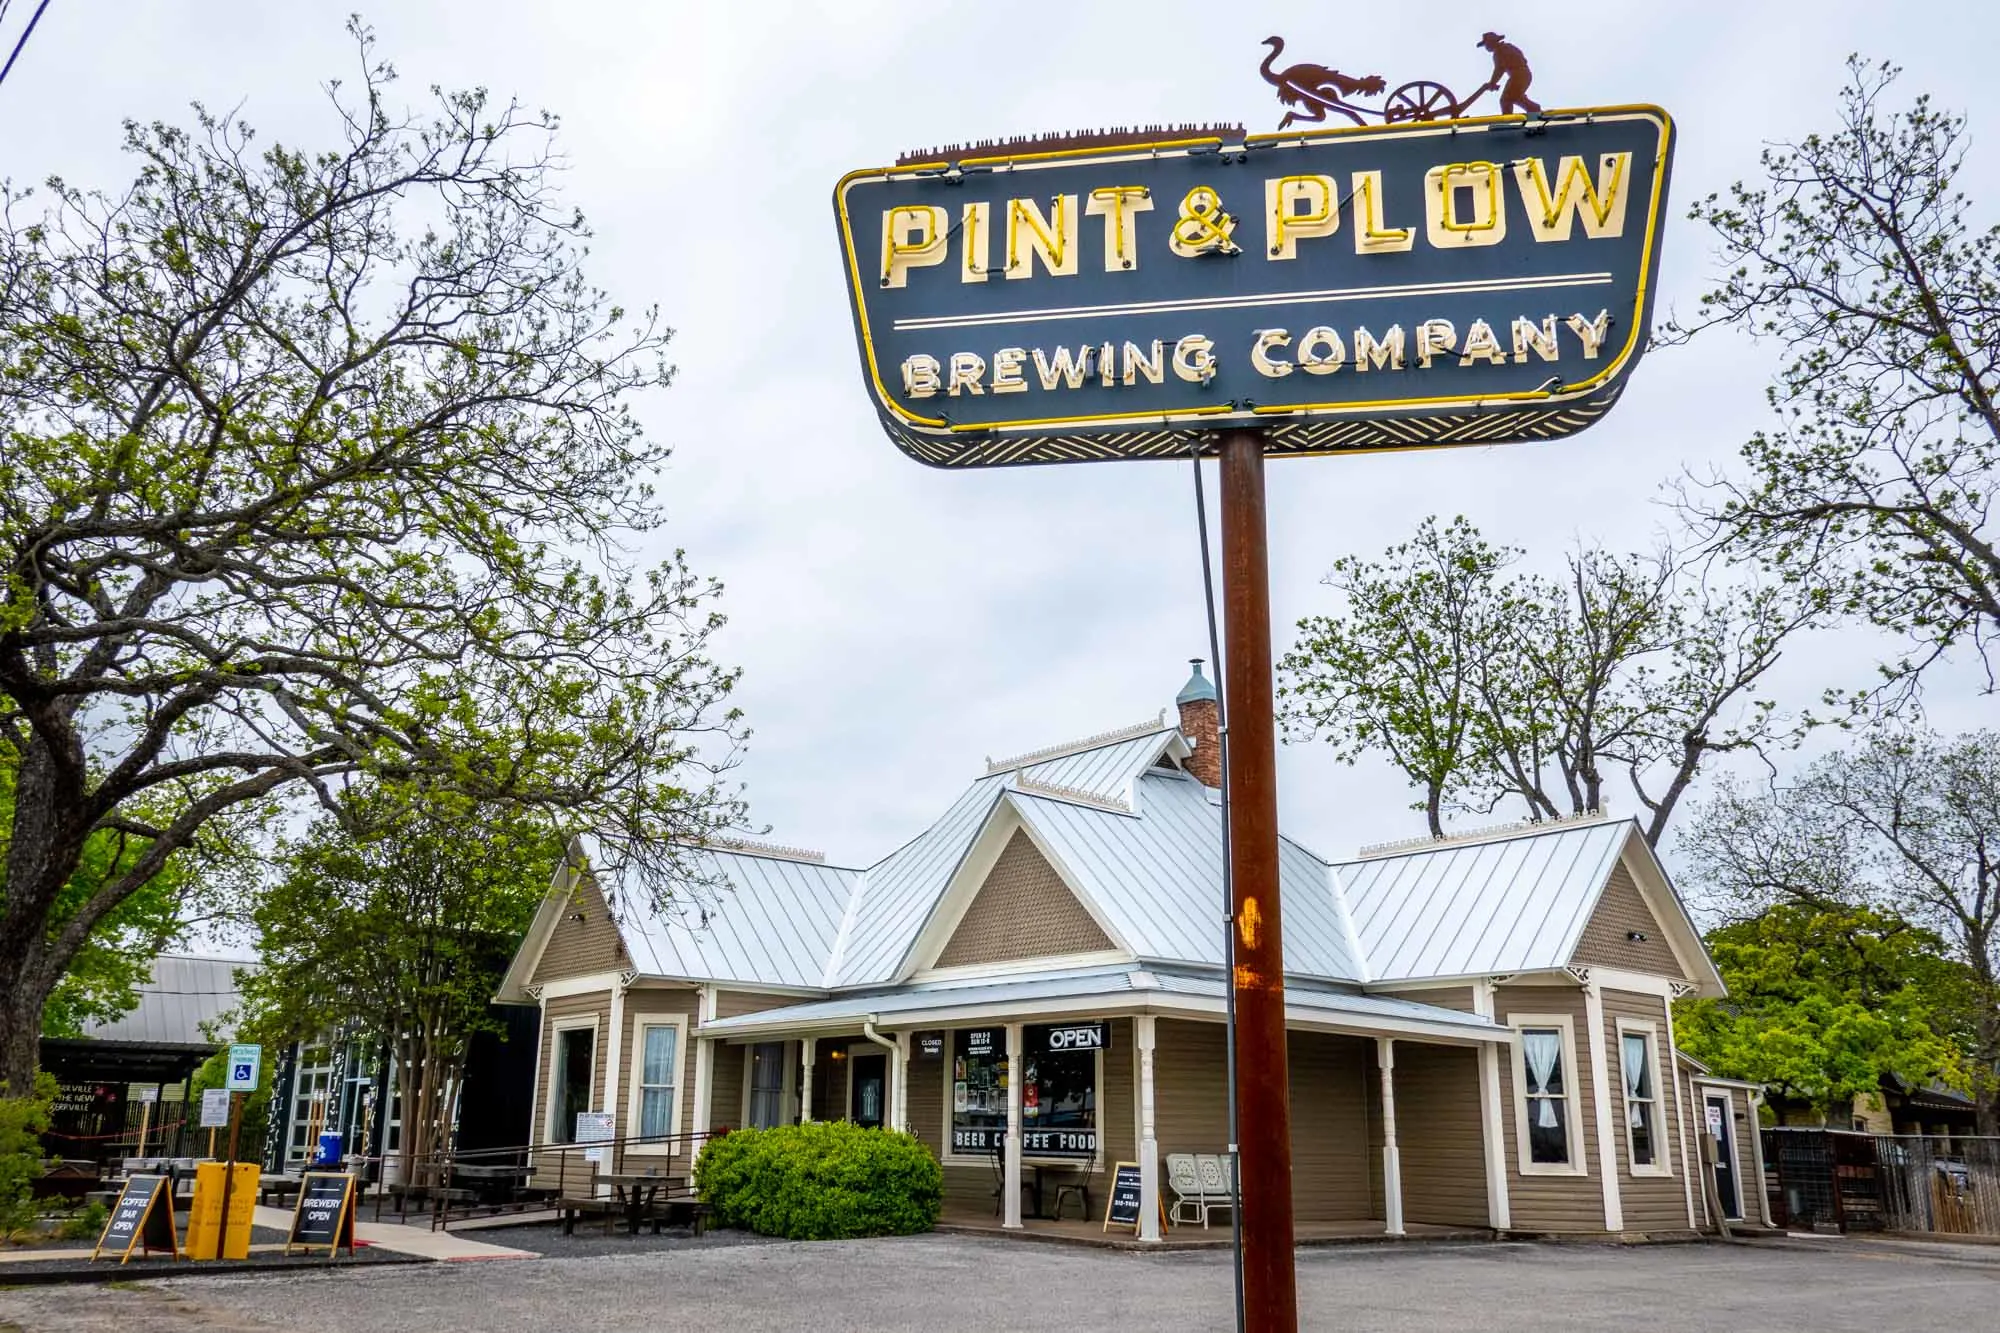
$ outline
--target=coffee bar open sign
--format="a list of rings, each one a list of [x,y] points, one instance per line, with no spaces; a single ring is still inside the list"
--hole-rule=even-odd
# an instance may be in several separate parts
[[[1188,430],[1263,428],[1272,454],[1559,438],[1585,428],[1612,406],[1645,344],[1672,149],[1672,121],[1656,107],[1627,107],[1442,123],[1138,144],[1052,153],[1025,152],[851,173],[838,184],[835,200],[865,378],[888,434],[916,459],[944,467],[1185,455]]]

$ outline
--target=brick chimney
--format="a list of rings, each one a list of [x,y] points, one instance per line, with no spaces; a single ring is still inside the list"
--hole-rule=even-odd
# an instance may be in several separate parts
[[[1179,728],[1184,738],[1193,748],[1193,752],[1184,762],[1185,768],[1206,786],[1219,789],[1222,784],[1222,760],[1219,735],[1219,709],[1216,689],[1202,672],[1203,658],[1190,659],[1192,675],[1176,697],[1180,721]]]

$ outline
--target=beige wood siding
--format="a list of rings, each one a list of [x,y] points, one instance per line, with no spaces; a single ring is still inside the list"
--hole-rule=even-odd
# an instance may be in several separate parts
[[[1224,1153],[1227,1146],[1227,1100],[1224,1031],[1220,1024],[1164,1019],[1156,1022],[1155,1057],[1155,1127],[1159,1153]]]
[[[1572,959],[1572,966],[1597,965],[1688,981],[1654,916],[1622,862],[1612,870],[1605,889],[1582,934]],[[1632,941],[1628,935],[1635,931],[1645,936],[1644,941]]]
[[[1501,1063],[1501,1107],[1512,1229],[1524,1232],[1603,1232],[1605,1224],[1602,1185],[1596,1173],[1603,1167],[1597,1141],[1593,1091],[1593,1055],[1581,986],[1496,986],[1496,1021],[1506,1026],[1513,1013],[1567,1015],[1573,1025],[1578,1067],[1569,1072],[1570,1112],[1580,1125],[1586,1176],[1525,1174],[1520,1171],[1514,1101],[1522,1057],[1517,1043],[1503,1051]]]
[[[631,966],[607,903],[594,878],[586,875],[577,883],[550,934],[534,970],[532,982],[538,984],[557,979],[623,970]]]
[[[1662,997],[1607,989],[1602,992],[1606,1031],[1604,1056],[1610,1076],[1614,1155],[1620,1174],[1621,1211],[1625,1230],[1643,1232],[1686,1231],[1688,1227],[1686,1194],[1679,1159],[1673,1154],[1675,1114],[1679,1106],[1680,1091],[1676,1080],[1663,1078],[1658,1067],[1652,1072],[1659,1097],[1657,1131],[1661,1164],[1672,1169],[1672,1176],[1634,1174],[1625,1120],[1624,1077],[1617,1020],[1624,1017],[1653,1023],[1657,1058],[1663,1068],[1673,1060],[1667,1041],[1666,1001]]]
[[[800,996],[738,990],[718,989],[715,1003],[716,1017],[720,1019],[764,1011],[804,1002]]]
[[[745,1094],[750,1046],[715,1042],[712,1060],[710,1122],[713,1128],[742,1128],[748,1123],[745,1114]]]
[[[1370,1121],[1379,1118],[1379,1099],[1371,1105],[1371,1073],[1377,1058],[1373,1039],[1294,1031],[1287,1036],[1291,1106],[1294,1213],[1300,1223],[1363,1220],[1376,1215],[1370,1159],[1380,1169]],[[1214,1073],[1223,1074],[1219,1062]]]
[[[980,887],[936,962],[937,967],[969,966],[1027,958],[1095,952],[1115,947],[1024,832],[1017,829]]]
[[[1108,1172],[1111,1162],[1137,1160],[1136,1107],[1136,1039],[1133,1020],[1122,1018],[1107,1021],[1107,1048],[1102,1055],[1097,1093],[1097,1113],[1101,1157]],[[1093,1203],[1102,1194],[1093,1184]]]
[[[1371,988],[1369,993],[1469,1013],[1476,1012],[1472,987],[1468,985],[1422,988],[1407,987],[1387,989]]]
[[[1485,1182],[1485,1163],[1477,1051],[1470,1049],[1398,1041],[1395,1047],[1394,1082],[1405,1217],[1408,1222],[1460,1226],[1487,1226],[1489,1221]]]

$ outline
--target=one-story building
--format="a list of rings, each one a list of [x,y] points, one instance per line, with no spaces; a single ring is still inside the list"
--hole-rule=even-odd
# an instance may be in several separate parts
[[[1098,1202],[1118,1161],[1141,1166],[1140,1238],[1158,1239],[1167,1154],[1226,1152],[1224,907],[1216,695],[1198,668],[1167,717],[988,764],[929,828],[867,868],[834,867],[815,854],[749,843],[702,849],[703,879],[719,886],[667,913],[579,838],[513,961],[497,999],[541,1007],[532,1142],[572,1141],[580,1112],[610,1112],[625,1161],[684,1171],[701,1138],[716,1129],[835,1118],[908,1129],[943,1163],[947,1213],[1033,1227],[1061,1181],[1084,1176]],[[1668,877],[1632,821],[1593,818],[1369,849],[1336,861],[1287,838],[1281,845],[1295,1207],[1301,1234],[1402,1233],[1428,1226],[1607,1236],[1686,1233],[1707,1224],[1697,1142],[1720,1095],[1739,1177],[1734,1211],[1757,1198],[1740,1145],[1756,1138],[1750,1089],[1680,1076],[1670,1001],[1683,994],[1722,995],[1722,983]]]

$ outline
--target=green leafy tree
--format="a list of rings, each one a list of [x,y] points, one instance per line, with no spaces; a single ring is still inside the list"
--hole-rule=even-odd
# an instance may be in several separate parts
[[[1779,343],[1785,355],[1769,393],[1779,420],[1742,447],[1747,474],[1688,486],[1683,499],[1729,557],[1765,566],[1901,637],[1916,649],[1886,667],[1891,682],[1909,683],[1934,658],[1961,644],[1980,654],[1992,687],[2000,622],[2000,404],[2000,227],[1979,221],[1960,186],[1969,139],[1966,120],[1921,98],[1898,110],[1884,105],[1897,68],[1853,58],[1833,129],[1765,151],[1762,180],[1698,202],[1690,216],[1713,227],[1726,277],[1679,336],[1721,324]]]
[[[9,1239],[33,1225],[37,1212],[33,1197],[33,1184],[43,1174],[44,1164],[40,1136],[50,1125],[50,1107],[57,1090],[54,1078],[42,1073],[29,1083],[27,1095],[7,1096],[8,1088],[0,1085],[0,1240]]]
[[[1951,1007],[1963,1015],[1964,1084],[1975,1100],[1980,1134],[2000,1134],[2000,732],[1978,732],[1950,739],[1922,732],[1878,732],[1851,750],[1829,754],[1762,792],[1727,785],[1691,822],[1683,847],[1694,882],[1723,910],[1754,911],[1786,902],[1821,909],[1867,909],[1910,922],[1940,939],[1966,997]]]
[[[349,796],[341,819],[321,819],[306,837],[283,849],[277,882],[258,904],[254,917],[262,966],[242,980],[248,1028],[269,1043],[310,1042],[340,1028],[380,1035],[395,1056],[400,1083],[405,1167],[433,1151],[456,1118],[455,1097],[471,1036],[498,1028],[488,1004],[564,853],[564,838],[545,820],[505,806],[473,804],[445,793],[379,786]]]
[[[1963,1084],[1962,1039],[1969,1016],[1970,991],[1961,968],[1949,961],[1937,935],[1869,909],[1781,901],[1752,918],[1710,931],[1706,943],[1730,992],[1726,999],[1683,998],[1674,1008],[1678,1045],[1720,1075],[1764,1083],[1774,1095],[1772,1105],[1782,1123],[1792,1105],[1802,1103],[1822,1114],[1837,1113],[1860,1094],[1875,1093],[1884,1074],[1921,1084],[1934,1078]]]
[[[250,127],[196,107],[192,126],[127,125],[137,180],[109,198],[54,179],[41,198],[7,189],[0,203],[0,737],[19,759],[0,894],[0,1083],[31,1079],[44,1006],[98,927],[219,821],[293,793],[339,810],[338,789],[357,775],[426,783],[525,808],[562,811],[657,892],[680,880],[686,848],[742,818],[721,777],[744,733],[727,700],[737,676],[709,657],[718,589],[675,556],[643,568],[623,554],[662,521],[648,478],[665,457],[631,415],[634,394],[667,383],[666,331],[651,312],[628,318],[580,270],[588,229],[556,192],[555,121],[473,92],[439,92],[429,111],[400,113],[386,103],[394,77],[362,30],[360,82],[331,86],[333,141],[309,150],[257,145]],[[57,907],[96,836],[138,838],[143,849],[67,913]]]
[[[1339,598],[1336,612],[1301,619],[1294,647],[1280,660],[1280,701],[1290,736],[1325,738],[1347,763],[1371,752],[1383,753],[1418,786],[1430,833],[1441,837],[1447,811],[1487,813],[1515,800],[1535,820],[1602,810],[1612,786],[1628,790],[1642,808],[1644,834],[1657,846],[1701,767],[1717,753],[1763,748],[1787,740],[1795,727],[1755,692],[1790,635],[1814,620],[1813,605],[1775,589],[1710,587],[1667,550],[1642,557],[1586,547],[1571,554],[1559,579],[1511,571],[1525,552],[1491,545],[1462,516],[1441,527],[1433,518],[1377,561],[1343,556],[1324,580]]]

